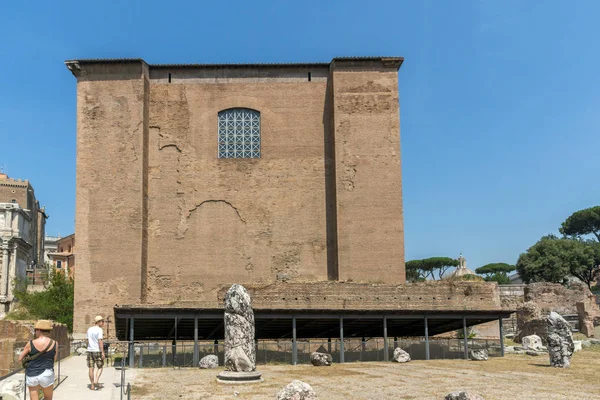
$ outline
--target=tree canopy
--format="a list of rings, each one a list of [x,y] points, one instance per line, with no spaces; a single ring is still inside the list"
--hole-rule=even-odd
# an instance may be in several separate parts
[[[484,274],[489,275],[497,273],[508,273],[515,270],[517,266],[504,263],[490,263],[476,269],[475,272],[479,274]]]
[[[578,239],[560,238],[553,235],[543,237],[518,258],[516,269],[526,283],[544,281],[558,283],[565,283],[570,276],[577,277],[591,287],[591,283],[600,269],[600,243]]]
[[[593,234],[600,243],[600,206],[593,207],[581,210],[574,213],[563,222],[559,230],[564,235],[578,237]]]
[[[407,281],[416,281],[430,279],[434,280],[442,277],[442,276],[449,268],[458,266],[458,260],[447,257],[433,257],[425,259],[408,261],[405,265]]]
[[[74,284],[73,279],[68,277],[63,273],[52,270],[48,278],[48,285],[46,290],[39,292],[28,293],[24,282],[20,282],[15,285],[15,296],[18,300],[19,306],[25,309],[25,314],[21,314],[28,319],[32,317],[38,319],[48,319],[68,325],[69,331],[72,331],[73,323],[74,297]]]
[[[485,275],[484,280],[491,282],[496,282],[499,284],[507,284],[511,281],[508,276],[508,273],[515,270],[517,266],[504,263],[490,263],[476,269],[475,271],[476,273]]]

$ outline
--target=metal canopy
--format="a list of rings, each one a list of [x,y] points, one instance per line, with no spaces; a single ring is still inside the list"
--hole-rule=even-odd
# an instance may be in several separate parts
[[[343,321],[345,338],[382,337],[384,330],[384,316],[386,320],[387,337],[424,336],[426,315],[428,319],[428,334],[431,336],[463,328],[463,317],[467,326],[471,326],[508,317],[512,311],[508,310],[468,311],[447,311],[377,310],[370,311],[358,310],[255,310],[256,339],[293,339],[292,318],[296,317],[296,338],[328,338],[340,336],[340,317]],[[131,340],[129,327],[130,321],[134,319],[134,340],[194,340],[194,319],[198,318],[197,340],[220,340],[224,338],[223,319],[223,309],[197,309],[129,307],[115,307],[116,325],[116,334],[119,340]]]

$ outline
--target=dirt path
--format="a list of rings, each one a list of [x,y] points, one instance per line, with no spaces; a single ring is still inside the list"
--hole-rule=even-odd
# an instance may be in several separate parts
[[[132,398],[146,400],[195,399],[275,399],[276,392],[296,378],[308,383],[314,388],[321,400],[364,399],[376,400],[383,399],[442,399],[451,391],[468,390],[481,395],[487,400],[505,400],[523,399],[531,400],[600,399],[600,352],[584,351],[575,354],[572,368],[566,370],[551,368],[547,357],[533,357],[521,355],[509,355],[503,358],[492,358],[486,362],[454,360],[413,361],[406,364],[384,363],[350,363],[318,368],[306,365],[268,365],[258,366],[266,381],[260,384],[231,386],[216,383],[215,376],[221,370],[175,369],[157,369],[137,370]]]

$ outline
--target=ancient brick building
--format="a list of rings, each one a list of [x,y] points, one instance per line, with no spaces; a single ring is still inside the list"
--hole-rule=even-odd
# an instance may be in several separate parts
[[[12,179],[4,173],[0,173],[0,318],[13,308],[13,294],[14,284],[18,281],[25,282],[27,274],[44,267],[44,246],[45,224],[47,217],[44,210],[36,199],[33,188],[28,180]]]
[[[255,297],[258,337],[277,337],[292,325],[273,323],[276,318],[293,321],[296,336],[296,318],[308,322],[298,327],[298,335],[318,336],[325,327],[306,312],[320,312],[319,321],[342,322],[340,311],[352,313],[362,330],[388,320],[380,314],[368,326],[358,320],[373,312],[420,314],[389,325],[393,335],[422,330],[428,323],[423,311],[445,312],[431,328],[433,333],[465,325],[465,311],[473,312],[469,325],[500,317],[500,302],[496,286],[485,283],[444,283],[439,286],[405,285],[398,82],[398,71],[404,59],[397,57],[335,58],[330,63],[201,65],[150,65],[140,59],[66,61],[67,66],[77,79],[77,152],[76,253],[74,334],[83,333],[97,314],[114,316],[116,335],[133,340],[134,320],[138,339],[180,337],[212,339],[222,334],[222,291],[235,282],[248,286]],[[453,323],[444,320],[452,312]]]

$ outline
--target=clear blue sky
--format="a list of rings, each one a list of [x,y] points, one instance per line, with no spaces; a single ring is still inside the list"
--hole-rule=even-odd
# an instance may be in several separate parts
[[[572,211],[600,204],[599,164],[600,134],[600,28],[598,24],[599,1],[307,1],[144,1],[0,1],[0,163],[12,177],[29,179],[50,216],[46,233],[66,235],[74,231],[75,180],[76,82],[62,62],[71,58],[140,57],[151,63],[327,62],[334,56],[384,55],[405,56],[405,62],[399,73],[406,247],[407,259],[435,256],[456,256],[463,251],[472,269],[489,262],[515,262],[518,256],[543,235],[555,231]]]

